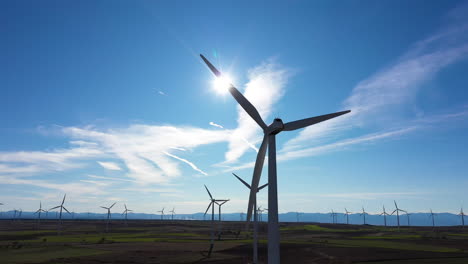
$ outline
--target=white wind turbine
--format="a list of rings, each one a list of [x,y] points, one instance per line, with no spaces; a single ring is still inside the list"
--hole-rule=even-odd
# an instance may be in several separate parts
[[[215,199],[214,199],[207,187],[208,186],[204,185],[206,190],[208,193],[210,197],[210,201],[209,205],[206,210],[204,214],[204,217],[210,208],[211,206],[212,210],[211,225],[212,226],[210,234],[210,248],[208,253],[208,257],[210,257],[212,251],[214,246],[214,215],[215,203],[218,202],[222,202],[227,201],[229,200],[221,199],[223,200]]]
[[[107,210],[107,215],[106,228],[106,232],[108,232],[110,219],[111,217],[111,209],[116,203],[115,201],[110,207],[106,207],[102,206],[100,207]]]
[[[165,210],[164,206],[163,209],[159,211],[156,211],[161,213],[161,220],[163,220],[164,216],[164,208]]]
[[[257,204],[256,197],[255,195],[254,208],[254,223],[253,242],[253,263],[256,264],[258,263],[258,225]],[[251,186],[246,182],[234,173],[231,173],[242,183],[250,190]],[[269,185],[267,183],[257,188],[257,193],[262,189]],[[242,214],[241,216],[241,221],[242,219]]]
[[[38,224],[40,224],[41,217],[41,213],[43,212],[47,212],[46,211],[42,209],[42,205],[40,201],[40,208],[33,214],[38,214]]]
[[[462,207],[461,210],[459,214],[457,215],[461,216],[462,226],[463,229],[465,224],[464,222],[464,218],[466,214],[464,214],[463,209]]]
[[[125,224],[128,225],[127,222],[127,216],[128,212],[129,212],[133,211],[129,209],[126,207],[126,204],[124,204],[125,209],[122,214],[122,215],[125,214]]]
[[[394,200],[395,207],[396,209],[390,214],[393,215],[396,211],[397,216],[397,220],[398,230],[400,229],[400,225],[399,212],[403,212],[407,213],[406,211],[399,208],[398,207],[396,201]]]
[[[171,215],[171,220],[174,220],[175,208],[173,207],[174,208],[170,211]]]
[[[335,224],[337,223],[337,212],[336,214],[332,208],[330,215],[332,218],[332,223]]]
[[[65,194],[63,199],[61,205],[54,207],[48,210],[49,211],[55,209],[60,208],[59,218],[60,228],[62,227],[62,210],[65,210],[68,214],[72,214],[62,205],[64,205],[65,197],[66,199],[66,194]]]
[[[365,226],[366,224],[366,214],[367,214],[369,213],[365,212],[364,208],[362,206],[362,213],[359,215],[363,216],[364,224]]]
[[[349,214],[351,214],[351,212],[349,212],[345,207],[345,213],[348,226],[349,224]]]
[[[262,129],[264,133],[264,138],[258,152],[254,168],[248,206],[247,217],[247,221],[250,221],[257,191],[266,154],[267,146],[269,146],[268,179],[269,186],[268,191],[268,247],[268,264],[280,263],[280,237],[278,221],[278,208],[277,185],[276,154],[276,135],[282,131],[291,131],[306,127],[350,112],[349,110],[285,123],[279,118],[275,118],[273,122],[269,126],[264,122],[256,108],[231,84],[229,84],[228,90],[235,99],[247,113]],[[223,79],[222,74],[202,55],[200,55],[209,68],[217,77]]]
[[[434,219],[435,214],[433,212],[431,208],[430,210],[430,216],[428,216],[432,218],[433,229],[434,227],[435,229],[435,217]]]
[[[222,221],[221,212],[221,206],[225,204],[225,203],[229,201],[229,198],[228,200],[220,202],[219,201],[215,201],[215,202],[218,206],[219,212],[219,217],[218,219],[220,223]]]
[[[383,215],[384,217],[384,226],[387,226],[386,216],[390,216],[391,215],[387,213],[384,206],[383,207],[383,212],[379,215]]]

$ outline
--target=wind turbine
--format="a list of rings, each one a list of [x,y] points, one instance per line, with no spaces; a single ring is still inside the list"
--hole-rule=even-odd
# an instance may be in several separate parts
[[[465,215],[463,211],[463,208],[461,208],[461,210],[459,214],[457,214],[461,216],[462,224],[462,228],[464,228],[465,222],[464,224],[464,219]]]
[[[219,211],[219,222],[221,222],[221,206],[230,200],[225,200],[227,201],[218,202],[220,201],[216,201],[214,202],[218,205]]]
[[[405,210],[399,209],[395,200],[394,201],[395,207],[396,209],[390,214],[393,215],[396,211],[397,216],[397,220],[398,230],[400,229],[400,223],[399,214],[400,210],[402,212],[408,213]]]
[[[359,215],[362,215],[364,220],[364,225],[366,225],[366,214],[367,214],[369,213],[365,212],[364,208],[362,206],[362,213]]]
[[[40,224],[41,217],[41,213],[43,212],[47,212],[46,211],[42,209],[42,205],[40,201],[40,208],[33,214],[38,214],[38,224]]]
[[[387,226],[386,216],[387,216],[391,215],[387,213],[384,206],[383,207],[383,212],[379,215],[383,215],[384,217],[384,226]]]
[[[125,214],[125,223],[127,226],[127,213],[133,211],[129,209],[126,207],[126,204],[124,204],[125,209],[122,214],[122,215]]]
[[[300,216],[304,213],[300,212],[296,212],[296,219],[298,223],[299,221]]]
[[[349,214],[351,214],[351,212],[349,212],[345,207],[345,213],[348,226],[349,224]]]
[[[253,245],[253,263],[256,264],[258,263],[258,224],[257,205],[256,196],[255,194],[254,207],[254,224]],[[242,183],[250,190],[251,186],[246,182],[234,173],[231,173]],[[257,188],[257,193],[262,189],[269,185],[267,183]],[[241,222],[242,220],[242,213],[241,215]]]
[[[59,217],[60,229],[62,226],[62,210],[64,210],[69,214],[71,213],[63,206],[66,196],[66,194],[65,194],[63,199],[61,205],[54,207],[48,210],[49,211],[55,209],[60,208],[60,212]]]
[[[332,208],[330,215],[332,218],[332,223],[335,224],[336,224],[337,220],[336,222],[336,216],[337,216],[333,209]]]
[[[111,212],[110,210],[116,203],[115,201],[110,207],[106,207],[102,206],[100,207],[107,210],[107,215],[106,228],[106,232],[108,232],[108,229],[111,216]]]
[[[174,207],[170,212],[171,214],[171,220],[173,220],[174,219],[175,209]]]
[[[16,217],[18,210],[14,209],[14,214],[13,221],[17,220],[16,219]]]
[[[267,148],[269,144],[268,181],[269,185],[268,192],[268,209],[268,264],[280,263],[280,237],[278,221],[278,203],[277,186],[276,153],[276,135],[282,131],[291,131],[306,127],[350,112],[349,110],[300,120],[285,123],[279,118],[275,118],[273,122],[269,126],[264,122],[256,108],[231,84],[229,84],[228,90],[234,98],[247,113],[262,129],[264,133],[263,140],[258,152],[254,168],[248,206],[247,217],[247,221],[250,221],[254,205],[255,198],[261,175]],[[200,54],[201,57],[213,73],[218,78],[223,79],[222,75],[204,56]]]
[[[430,210],[430,216],[428,217],[432,217],[432,220],[433,228],[435,228],[435,221],[434,217],[435,215],[432,210],[431,208]]]
[[[163,220],[164,214],[164,208],[165,210],[164,206],[163,209],[159,211],[156,211],[161,213],[161,220]]]
[[[407,218],[407,225],[410,226],[410,217],[411,213],[410,215],[407,211],[405,211]]]
[[[206,210],[204,216],[205,216],[211,206],[212,210],[211,225],[212,226],[210,236],[210,248],[208,253],[208,257],[210,257],[212,250],[214,246],[214,211],[215,203],[218,202],[229,201],[227,200],[222,200],[214,199],[207,187],[208,186],[204,185],[206,190],[208,193],[210,197],[210,201],[209,205]]]

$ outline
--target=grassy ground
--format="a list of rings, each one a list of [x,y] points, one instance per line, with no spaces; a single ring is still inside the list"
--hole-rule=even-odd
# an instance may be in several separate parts
[[[220,241],[216,235],[214,252],[211,258],[205,258],[210,239],[210,222],[194,221],[131,221],[128,226],[116,221],[111,226],[111,231],[106,233],[104,224],[99,221],[67,221],[59,234],[54,221],[45,222],[39,227],[32,222],[12,223],[0,220],[0,263],[149,263],[248,263],[251,259],[252,234],[245,231],[243,223],[226,222],[216,230],[221,230]],[[403,228],[398,232],[396,228],[323,224],[282,223],[281,232],[282,263],[359,263],[363,261],[369,263],[468,263],[468,230],[450,228],[435,232],[426,228]],[[260,225],[260,262],[265,264],[266,252],[266,225]]]

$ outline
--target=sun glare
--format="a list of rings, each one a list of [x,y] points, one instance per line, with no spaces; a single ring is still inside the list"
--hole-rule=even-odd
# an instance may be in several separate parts
[[[228,88],[230,87],[232,83],[232,79],[228,76],[230,75],[224,75],[220,77],[215,79],[213,82],[213,87],[215,91],[219,94],[223,95],[227,93],[228,92]]]

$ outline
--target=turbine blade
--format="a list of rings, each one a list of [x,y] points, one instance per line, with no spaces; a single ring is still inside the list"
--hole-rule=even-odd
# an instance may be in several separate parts
[[[49,210],[49,211],[55,209],[59,208],[61,206],[58,206],[54,207],[50,209]]]
[[[389,215],[393,215],[397,210],[396,209]]]
[[[211,194],[206,185],[204,185],[211,199],[213,199],[212,195]]]
[[[72,214],[64,207],[63,208],[68,214]]]
[[[255,162],[254,170],[252,180],[248,205],[247,218],[247,222],[249,222],[251,217],[254,205],[254,201],[256,200],[256,194],[258,190],[258,187],[264,163],[269,138],[268,134],[265,134]]]
[[[126,204],[124,204],[125,210],[127,210]]]
[[[324,115],[314,117],[290,122],[284,124],[284,131],[290,131],[302,128],[322,122],[348,113],[352,111],[348,110],[347,111],[343,111]]]
[[[63,205],[66,197],[66,194],[65,194],[61,205]]]
[[[246,187],[250,189],[251,188],[249,184],[242,179],[234,173],[232,173],[237,179],[243,183]]]
[[[107,210],[109,209],[109,208],[101,206],[101,208],[103,208]]]
[[[210,202],[210,203],[204,214],[205,216],[206,214],[210,208],[213,203],[214,202]]]
[[[256,108],[231,84],[230,83],[230,87],[228,89],[231,94],[234,98],[241,106],[257,123],[261,127],[265,130],[267,126],[262,119]],[[200,55],[201,57],[213,73],[219,78],[223,75],[219,72],[201,53]]]
[[[117,203],[115,202],[108,208],[110,209]]]
[[[395,207],[398,209],[396,201],[394,200]]]
[[[267,183],[263,185],[258,188],[257,192],[266,187],[267,185],[268,187],[268,183]]]

